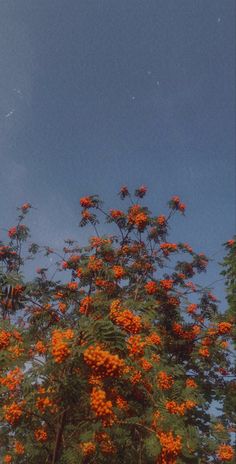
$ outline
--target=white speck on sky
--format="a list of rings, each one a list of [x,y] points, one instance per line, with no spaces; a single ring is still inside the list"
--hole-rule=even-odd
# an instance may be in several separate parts
[[[9,118],[10,117],[15,113],[15,109],[11,110],[5,115],[5,118]]]

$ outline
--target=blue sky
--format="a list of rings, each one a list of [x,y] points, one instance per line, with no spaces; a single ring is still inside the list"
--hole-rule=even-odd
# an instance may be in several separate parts
[[[30,214],[34,238],[42,243],[59,246],[63,238],[70,236],[84,241],[85,231],[77,228],[79,220],[79,197],[96,192],[105,200],[108,207],[119,205],[116,194],[121,184],[127,184],[132,189],[144,183],[149,187],[148,205],[156,213],[165,213],[166,201],[176,193],[187,205],[187,217],[174,221],[173,238],[190,242],[199,252],[203,251],[211,255],[218,251],[223,243],[235,233],[235,176],[235,6],[233,0],[119,0],[20,0],[2,0],[0,6],[0,103],[0,226],[5,227],[14,224],[16,206],[28,200],[38,209]],[[211,268],[207,282],[214,280],[218,271],[216,265]]]

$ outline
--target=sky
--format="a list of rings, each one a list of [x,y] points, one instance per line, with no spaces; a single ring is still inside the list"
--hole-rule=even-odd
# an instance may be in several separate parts
[[[172,195],[179,195],[186,206],[186,217],[176,219],[172,226],[173,238],[188,242],[199,252],[204,252],[218,260],[223,256],[222,243],[231,238],[235,231],[236,192],[235,127],[235,0],[39,0],[0,0],[0,10],[0,240],[4,229],[14,224],[16,207],[27,201],[34,205],[29,221],[34,241],[60,248],[64,238],[72,237],[82,242],[87,239],[86,230],[77,228],[80,217],[79,198],[88,194],[99,194],[108,208],[119,205],[117,193],[121,185],[128,185],[131,191],[143,183],[149,188],[147,203],[154,214],[165,214],[167,202]],[[205,280],[206,284],[216,279],[220,268],[214,262]],[[219,285],[217,292],[222,296],[222,289]]]

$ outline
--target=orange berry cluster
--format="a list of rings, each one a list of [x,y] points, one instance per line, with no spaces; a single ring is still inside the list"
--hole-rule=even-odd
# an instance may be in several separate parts
[[[102,260],[97,258],[93,255],[94,256],[90,256],[89,259],[88,266],[87,266],[90,271],[95,272],[99,272],[103,267],[103,262]]]
[[[8,347],[10,343],[10,339],[11,335],[10,333],[4,330],[0,330],[0,349],[4,349]]]
[[[127,347],[130,355],[133,356],[142,356],[144,353],[144,349],[146,345],[146,342],[142,341],[142,339],[140,335],[131,335],[127,341]]]
[[[45,354],[47,350],[47,349],[43,342],[42,341],[38,341],[35,345],[34,350],[35,348],[35,351],[41,354]]]
[[[109,435],[106,432],[96,433],[96,439],[100,445],[100,449],[102,453],[107,454],[112,454],[116,452],[117,451],[116,448],[112,442],[112,441]]]
[[[192,379],[187,379],[186,382],[186,387],[191,388],[196,388],[197,386],[196,382]]]
[[[165,372],[164,371],[160,371],[157,377],[158,385],[159,388],[163,390],[167,390],[171,388],[173,386],[174,382],[174,381],[171,375],[169,375]]]
[[[174,401],[172,401],[166,402],[165,406],[169,413],[183,416],[187,410],[191,409],[196,406],[196,403],[194,401],[188,400],[187,401],[180,404],[179,404]]]
[[[68,329],[64,331],[62,330],[54,330],[52,334],[52,354],[54,358],[56,363],[61,363],[70,355],[71,351],[69,347],[68,346],[68,341],[74,338],[74,334],[73,330],[69,329]]]
[[[80,446],[82,453],[84,456],[88,456],[94,453],[96,449],[96,447],[94,443],[90,441],[88,442],[84,442],[80,444]]]
[[[0,378],[0,384],[4,385],[5,386],[11,391],[15,390],[17,387],[21,382],[23,378],[23,374],[21,370],[19,368],[15,368],[14,370],[8,372],[5,378]]]
[[[49,412],[56,412],[58,408],[48,396],[44,397],[37,397],[36,402],[36,407],[41,413],[45,413],[45,412],[47,409],[51,411]]]
[[[163,252],[165,256],[168,256],[170,252],[178,251],[177,250],[178,248],[176,244],[172,243],[164,243],[160,245],[160,248]]]
[[[228,322],[222,322],[218,324],[218,333],[221,335],[230,333],[230,332],[232,328],[232,324]]]
[[[220,460],[225,461],[231,461],[234,456],[234,452],[232,446],[225,444],[220,445],[220,446],[217,451],[217,455]]]
[[[158,224],[158,225],[163,226],[166,224],[166,217],[163,215],[159,215],[161,216],[158,216],[156,220]]]
[[[133,334],[140,332],[140,331],[142,327],[142,322],[141,317],[140,317],[136,315],[131,311],[127,309],[121,310],[120,306],[118,302],[120,300],[116,300],[111,304],[110,311],[110,317],[112,321],[113,321],[127,332]]]
[[[25,451],[24,445],[20,442],[19,441],[15,441],[14,448],[15,453],[18,455],[23,455]]]
[[[12,461],[12,456],[8,454],[4,456],[3,462],[6,463],[11,463]]]
[[[80,307],[79,311],[82,315],[83,314],[87,315],[89,311],[91,308],[93,302],[93,298],[89,296],[86,296],[86,297],[82,299],[80,303]]]
[[[37,441],[41,442],[45,442],[46,441],[48,436],[47,437],[47,433],[45,429],[44,428],[40,428],[36,430],[35,429],[34,436],[36,440]]]
[[[116,404],[117,408],[121,409],[122,410],[127,410],[129,407],[127,400],[125,400],[122,396],[118,395],[116,398]]]
[[[139,231],[143,231],[146,226],[148,223],[148,218],[147,214],[143,212],[140,206],[141,205],[136,204],[131,207],[128,216],[128,222],[131,224],[136,226],[137,227]]]
[[[150,281],[145,284],[145,289],[147,293],[151,295],[156,293],[158,291],[158,287],[157,283],[153,281]]]
[[[160,283],[161,287],[165,290],[169,290],[172,289],[173,285],[173,283],[174,283],[172,279],[164,279],[160,281]]]
[[[158,463],[163,464],[174,464],[176,463],[176,459],[180,452],[181,452],[182,446],[182,441],[180,436],[178,435],[174,436],[172,432],[168,432],[159,432],[158,435],[162,449],[161,455],[159,461],[158,459]]]
[[[116,265],[117,266],[113,266],[112,271],[113,269],[114,276],[117,280],[120,279],[122,279],[125,275],[125,270],[122,266]]]
[[[148,345],[160,345],[161,343],[161,339],[159,335],[155,332],[152,333],[148,336],[146,340]]]
[[[176,334],[183,339],[188,340],[190,341],[195,339],[197,335],[201,332],[201,327],[197,325],[193,325],[190,329],[189,331],[184,330],[181,324],[177,323],[174,323],[173,326],[173,330],[175,334]]]
[[[23,413],[22,404],[14,402],[9,405],[4,405],[3,407],[4,413],[4,417],[7,422],[12,425],[13,425],[19,420]]]
[[[99,345],[94,346],[92,345],[86,349],[83,355],[86,363],[91,367],[93,371],[103,376],[112,376],[112,377],[121,375],[123,373],[125,365],[124,360],[120,359],[118,355],[113,355],[108,351],[103,350]]]
[[[106,392],[100,388],[95,387],[92,389],[90,401],[91,407],[97,417],[106,419],[108,415],[109,416],[111,416],[109,418],[113,419],[114,417],[113,411],[112,408],[112,403],[110,400],[106,401]]]

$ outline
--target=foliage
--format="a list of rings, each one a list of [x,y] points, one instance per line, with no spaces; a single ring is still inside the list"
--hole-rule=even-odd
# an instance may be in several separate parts
[[[234,390],[231,342],[233,331],[235,300],[235,240],[226,243],[228,253],[224,261],[229,308],[224,314],[218,312],[218,301],[210,291],[193,283],[191,279],[197,274],[206,271],[208,260],[204,254],[198,254],[186,243],[175,243],[168,241],[171,220],[176,213],[184,214],[185,206],[176,195],[168,202],[169,212],[165,215],[154,215],[141,203],[147,188],[141,185],[132,197],[126,186],[120,189],[120,198],[130,202],[126,210],[111,209],[105,212],[98,196],[89,196],[81,199],[82,212],[81,227],[89,225],[96,231],[85,248],[73,240],[67,239],[62,252],[30,242],[29,228],[24,223],[32,205],[26,203],[20,207],[17,225],[8,230],[8,241],[0,244],[0,400],[0,454],[1,462],[17,464],[37,464],[144,463],[157,464],[234,462],[231,438],[234,417],[229,402],[229,392]],[[29,260],[42,259],[41,254],[46,259],[54,257],[56,262],[52,275],[50,265],[36,269],[36,275],[27,282],[23,272]],[[98,230],[100,217],[117,227],[117,234],[100,236]],[[209,411],[214,399],[224,405],[221,415],[216,417]],[[62,278],[54,280],[59,273]]]

